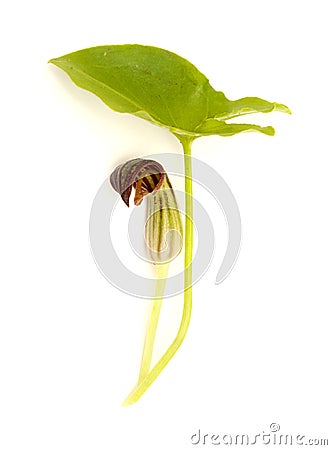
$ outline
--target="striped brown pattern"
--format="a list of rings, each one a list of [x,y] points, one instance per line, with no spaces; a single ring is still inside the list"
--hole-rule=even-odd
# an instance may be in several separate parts
[[[121,196],[126,205],[129,207],[129,200],[133,186],[136,191],[135,195],[134,204],[139,205],[145,195],[156,192],[161,186],[165,177],[165,171],[161,164],[153,160],[137,158],[117,166],[110,176],[110,181],[112,186]]]

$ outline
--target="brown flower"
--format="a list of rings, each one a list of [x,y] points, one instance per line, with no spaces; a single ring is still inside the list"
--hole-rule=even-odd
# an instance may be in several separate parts
[[[147,196],[147,218],[145,226],[145,238],[151,260],[155,263],[163,263],[168,262],[176,256],[182,250],[182,225],[180,212],[179,212],[175,195],[169,178],[162,165],[153,160],[137,158],[120,165],[113,171],[110,177],[110,181],[112,186],[121,196],[126,205],[129,207],[129,200],[133,187],[135,191],[134,204],[137,206],[141,204],[144,197]]]

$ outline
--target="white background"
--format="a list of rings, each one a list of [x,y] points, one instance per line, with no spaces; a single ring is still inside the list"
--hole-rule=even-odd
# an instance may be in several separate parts
[[[1,12],[1,196],[0,441],[1,450],[170,449],[193,448],[189,438],[200,428],[204,433],[248,433],[252,435],[268,431],[270,422],[279,422],[282,432],[332,439],[331,426],[331,198],[332,187],[331,170],[331,27],[328,1],[173,1],[73,1],[41,2],[7,2]],[[50,58],[93,45],[120,43],[149,44],[169,49],[192,61],[210,80],[211,84],[232,99],[250,95],[285,103],[294,111],[292,117],[278,113],[255,118],[257,123],[274,125],[277,132],[275,138],[253,133],[227,138],[212,137],[196,141],[192,153],[219,171],[233,191],[240,208],[243,225],[242,251],[234,270],[220,287],[213,284],[218,260],[194,289],[193,317],[185,343],[156,382],[136,405],[124,409],[120,404],[134,386],[138,375],[149,302],[126,296],[107,283],[94,264],[89,248],[88,225],[90,208],[97,189],[116,164],[136,156],[162,152],[181,152],[178,142],[168,132],[136,118],[111,112],[96,97],[75,87],[64,73],[47,63]],[[157,349],[157,358],[174,337],[180,318],[182,297],[165,303]],[[225,225],[214,231],[223,238]],[[222,248],[215,249],[219,262],[222,257]]]

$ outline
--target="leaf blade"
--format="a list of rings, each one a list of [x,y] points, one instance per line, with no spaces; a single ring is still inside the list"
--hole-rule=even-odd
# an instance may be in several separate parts
[[[275,134],[274,128],[270,126],[263,127],[258,125],[250,124],[227,123],[223,121],[216,119],[209,119],[195,131],[201,136],[217,135],[222,136],[232,136],[244,132],[250,131],[254,131],[262,133],[271,136]]]
[[[227,99],[223,92],[214,90],[206,77],[193,64],[174,53],[156,47],[128,44],[93,47],[77,51],[49,61],[65,71],[76,85],[95,94],[110,108],[121,113],[129,113],[169,129],[174,135],[183,134],[196,137],[214,134],[231,135],[250,130],[272,135],[272,127],[262,127],[258,125],[230,124],[227,128],[225,121],[246,114],[278,111],[291,113],[287,106],[277,103],[272,103],[257,97],[247,97],[233,101]]]
[[[202,119],[202,110],[206,108],[206,98],[204,90],[209,81],[189,62],[171,52],[153,47],[134,45],[121,45],[119,46],[104,46],[81,50],[49,61],[66,72],[77,85],[94,93],[99,97],[109,106],[119,112],[127,112],[135,114],[141,111],[150,116],[152,120],[165,126],[183,129],[189,129],[198,125]],[[182,105],[191,110],[189,114],[184,114]],[[121,97],[123,105],[118,101]]]
[[[209,116],[212,118],[216,118],[224,120],[229,120],[233,118],[248,114],[257,113],[268,113],[273,111],[277,111],[291,114],[290,109],[285,105],[275,102],[270,102],[257,97],[246,97],[233,101],[226,98],[222,92],[216,92],[211,93],[209,105]]]

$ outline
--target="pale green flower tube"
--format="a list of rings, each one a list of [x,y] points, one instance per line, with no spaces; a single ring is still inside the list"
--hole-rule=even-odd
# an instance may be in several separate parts
[[[159,190],[152,195],[147,197],[147,221],[145,227],[145,237],[149,256],[152,262],[156,264],[164,264],[169,262],[177,256],[181,251],[183,243],[183,232],[181,219],[181,215],[178,209],[176,198],[167,174],[166,175]]]

